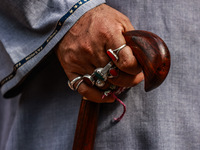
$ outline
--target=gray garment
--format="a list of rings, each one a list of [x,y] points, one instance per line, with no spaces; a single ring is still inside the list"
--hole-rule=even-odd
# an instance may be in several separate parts
[[[4,150],[5,143],[7,142],[8,134],[10,130],[11,126],[13,122],[14,116],[15,118],[16,111],[18,104],[19,100],[18,102],[18,96],[14,98],[11,99],[13,100],[3,99],[3,98],[0,92],[0,150]]]
[[[95,150],[191,150],[200,150],[200,88],[199,84],[200,66],[200,55],[199,51],[200,43],[200,32],[199,28],[200,20],[200,0],[178,0],[174,1],[170,0],[166,1],[158,0],[125,0],[123,1],[119,0],[111,1],[108,0],[107,3],[128,16],[136,29],[148,30],[157,34],[165,41],[168,46],[171,53],[172,63],[170,72],[165,82],[157,89],[148,93],[144,92],[142,83],[121,95],[121,98],[127,106],[127,112],[124,117],[119,123],[114,125],[110,123],[111,119],[122,113],[122,106],[116,102],[112,104],[103,104],[101,108],[95,146]],[[80,96],[75,92],[70,91],[66,85],[67,79],[58,62],[53,53],[39,70],[29,78],[23,89],[19,98],[20,102],[6,145],[6,150],[53,150],[57,149],[62,150],[71,149],[80,101]]]
[[[1,0],[0,11],[0,48],[1,52],[0,59],[0,80],[1,92],[7,97],[14,96],[9,93],[13,93],[12,89],[17,87],[21,82],[30,72],[51,50],[61,39],[65,34],[82,15],[89,10],[105,2],[105,0],[73,0],[61,1],[51,0],[53,1],[45,0],[36,1],[34,0],[17,0],[19,1],[11,0]]]
[[[0,73],[0,84],[1,88],[0,101],[0,149],[4,149],[8,135],[8,132],[12,123],[15,111],[18,106],[17,104],[20,100],[20,96],[14,98],[10,98],[14,101],[7,101],[3,99],[2,95],[9,97],[17,94],[21,89],[21,84],[28,75],[33,73],[33,68],[39,64],[41,67],[41,62],[47,55],[66,33],[71,27],[84,13],[100,4],[105,3],[105,0],[70,0],[64,1],[50,0],[42,0],[38,1],[32,0],[0,0],[1,3],[0,8]]]

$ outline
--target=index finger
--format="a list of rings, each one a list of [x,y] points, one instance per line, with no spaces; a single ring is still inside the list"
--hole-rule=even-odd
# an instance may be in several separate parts
[[[134,75],[139,74],[137,73],[141,72],[141,68],[136,59],[134,55],[133,54],[132,50],[129,46],[125,46],[120,50],[118,54],[114,53],[117,55],[118,55],[118,59],[113,59],[113,57],[110,57],[113,61],[116,66],[122,71],[129,74]],[[108,45],[110,46],[107,46],[113,50],[117,49],[126,43],[125,39],[123,35],[122,31],[118,31],[118,33],[116,33],[112,40]]]

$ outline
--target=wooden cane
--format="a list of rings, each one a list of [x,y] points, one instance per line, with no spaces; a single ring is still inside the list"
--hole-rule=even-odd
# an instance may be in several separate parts
[[[141,66],[144,74],[145,86],[145,91],[147,92],[152,90],[162,84],[166,77],[169,71],[170,65],[170,54],[168,49],[166,45],[162,39],[156,35],[150,32],[146,31],[138,30],[133,30],[135,31],[126,32],[124,35],[127,45],[131,47],[133,54],[136,58],[138,62]],[[73,150],[93,150],[94,145],[97,126],[100,104],[88,101],[83,99],[81,103],[76,129],[73,146]]]

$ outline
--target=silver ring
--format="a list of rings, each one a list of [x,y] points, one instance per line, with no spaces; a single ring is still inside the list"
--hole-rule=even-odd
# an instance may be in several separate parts
[[[96,86],[100,88],[101,88],[105,85],[105,81],[101,80],[98,79],[95,83]]]
[[[83,81],[83,79],[81,79],[78,83],[76,87],[75,88],[76,92],[77,91],[80,85]]]
[[[68,86],[71,88],[69,89],[75,90],[74,85],[78,80],[83,79],[81,78],[83,77],[79,76],[75,78],[70,82],[68,79]]]
[[[93,86],[95,83],[95,79],[94,81],[93,75],[92,75],[87,74],[82,77],[84,78],[82,78],[84,82],[88,85]]]
[[[93,74],[100,80],[105,81],[107,80],[108,74],[109,69],[113,66],[113,62],[111,60],[107,65],[102,68],[98,68],[94,70]]]
[[[117,53],[115,54],[118,54],[120,50],[122,50],[126,45],[127,44],[124,44],[118,48],[112,51]]]

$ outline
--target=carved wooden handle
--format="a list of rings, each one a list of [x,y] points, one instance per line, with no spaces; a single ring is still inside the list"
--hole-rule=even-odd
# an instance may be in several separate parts
[[[170,54],[168,49],[166,45],[162,39],[156,35],[150,32],[138,30],[133,30],[135,31],[126,32],[124,35],[127,43],[126,44],[132,48],[134,56],[135,56],[141,66],[144,73],[145,81],[145,91],[149,91],[159,86],[165,79],[169,71],[170,65]],[[100,104],[99,104],[84,100],[83,99],[80,107],[75,136],[74,141],[73,150],[93,150],[94,143],[97,126],[98,117]]]
[[[170,54],[168,49],[166,45],[162,39],[158,36],[157,35],[147,31],[135,30],[134,31],[126,32],[124,35],[128,46],[130,46],[132,50],[134,55],[141,66],[144,73],[145,83],[145,91],[149,91],[152,90],[160,85],[165,79],[169,71],[170,67]]]

